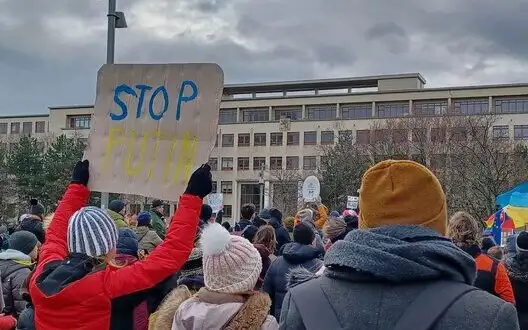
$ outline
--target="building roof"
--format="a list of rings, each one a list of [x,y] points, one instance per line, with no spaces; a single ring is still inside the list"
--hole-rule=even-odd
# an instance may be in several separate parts
[[[383,75],[345,78],[319,79],[289,81],[256,83],[228,84],[224,85],[224,95],[255,93],[292,92],[311,90],[327,90],[351,88],[365,88],[378,87],[379,80],[412,78],[419,79],[424,85],[426,81],[420,73],[410,73],[406,74]]]
[[[51,110],[56,110],[73,109],[81,109],[85,108],[90,109],[94,107],[93,103],[92,105],[79,105],[61,106],[54,106],[48,107],[50,111]]]
[[[29,114],[25,115],[23,114],[21,115],[8,115],[0,116],[0,119],[13,119],[34,118],[45,118],[49,117],[49,114]]]

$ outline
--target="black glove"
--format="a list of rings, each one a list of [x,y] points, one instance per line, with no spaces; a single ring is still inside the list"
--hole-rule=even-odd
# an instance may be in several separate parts
[[[186,190],[185,189],[185,194],[187,194],[200,197],[202,200],[206,196],[212,192],[212,179],[211,168],[208,164],[204,164],[194,172],[191,176]]]
[[[83,160],[85,161],[80,161],[75,165],[72,176],[72,180],[71,183],[77,184],[81,184],[85,186],[87,186],[89,179],[89,161],[87,160]]]

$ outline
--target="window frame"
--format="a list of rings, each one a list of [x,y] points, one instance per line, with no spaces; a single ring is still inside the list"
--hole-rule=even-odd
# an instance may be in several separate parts
[[[237,157],[237,171],[249,171],[250,169],[250,157]],[[243,162],[247,163],[242,165],[247,165],[245,166],[241,166],[241,164]]]
[[[233,171],[234,169],[234,161],[233,157],[222,157],[221,160],[221,170],[224,171]],[[232,166],[227,166],[230,161],[231,165]],[[224,163],[225,162],[227,163]]]
[[[266,147],[267,145],[267,133],[254,133],[253,135],[254,143],[253,141],[254,146],[259,147]],[[257,144],[257,140],[261,140],[261,137],[264,137],[264,139],[263,143],[259,141]]]
[[[240,147],[250,147],[251,143],[251,134],[249,133],[241,133],[237,134],[237,146]],[[243,141],[241,142],[241,137]],[[248,141],[245,141],[246,140]]]
[[[224,147],[234,147],[234,135],[233,133],[230,133],[226,134],[222,134],[221,141],[222,139],[222,143],[221,146]],[[229,143],[229,139],[228,139],[226,143],[226,138],[229,138],[231,139],[231,143]]]
[[[283,146],[284,144],[284,136],[283,132],[273,132],[271,133],[270,134],[270,146]]]
[[[303,145],[306,146],[310,146],[317,145],[317,131],[306,131],[304,132],[303,133]],[[307,138],[305,138],[309,135],[314,135],[314,139],[313,143],[307,143]]]

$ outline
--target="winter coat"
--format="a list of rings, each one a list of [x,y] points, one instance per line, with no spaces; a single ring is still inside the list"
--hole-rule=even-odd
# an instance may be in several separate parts
[[[343,329],[368,330],[392,330],[399,318],[415,298],[429,285],[441,280],[472,284],[477,273],[473,258],[458,248],[448,239],[425,227],[413,226],[386,226],[366,231],[360,230],[351,232],[342,240],[335,243],[325,256],[325,264],[327,268],[323,276],[298,285],[295,290],[310,289],[317,285],[327,297],[325,299],[314,294],[312,303],[317,306],[322,303],[328,301]],[[452,304],[439,319],[433,328],[435,330],[450,330],[454,329],[479,330],[519,329],[516,311],[513,305],[484,291],[476,290],[464,295]],[[280,328],[302,330],[306,328],[289,291],[285,297],[282,309]]]
[[[9,315],[4,315],[0,316],[0,330],[11,330],[15,327],[17,322],[15,318]]]
[[[16,330],[35,330],[34,310],[32,305],[28,305],[26,309],[25,308],[19,316],[18,321],[16,326]]]
[[[485,255],[477,245],[463,248],[464,251],[469,254],[475,259],[477,271],[477,276],[474,285],[479,288],[497,296],[508,302],[515,304],[514,292],[505,268],[499,261],[495,260],[486,254]],[[491,270],[495,268],[494,272]]]
[[[152,228],[157,234],[161,240],[164,240],[167,234],[166,224],[163,215],[156,211],[152,211],[150,212],[151,218],[151,226]]]
[[[30,273],[33,265],[30,257],[22,252],[15,250],[9,249],[0,253],[0,274],[2,281],[2,290],[5,307],[3,312],[10,315],[18,316],[23,311],[26,306],[26,302],[23,298],[20,290],[23,286],[24,282]]]
[[[270,295],[272,301],[271,314],[279,319],[281,314],[282,304],[287,291],[287,275],[293,267],[303,267],[315,273],[323,265],[322,261],[318,258],[320,252],[315,248],[311,246],[294,242],[284,245],[282,256],[278,258],[269,268],[264,280],[262,290]]]
[[[115,224],[118,229],[121,228],[128,228],[129,226],[126,222],[124,216],[109,209],[106,210],[106,211],[111,218],[113,219]]]
[[[244,231],[244,229],[248,226],[252,225],[251,221],[247,219],[241,219],[240,221],[235,224],[234,228],[234,232],[240,232]]]
[[[289,233],[278,219],[273,218],[269,221],[269,225],[270,225],[274,228],[276,237],[277,244],[276,249],[276,255],[279,255],[281,250],[284,245],[291,242]]]
[[[256,248],[260,255],[262,260],[262,270],[259,276],[259,278],[255,287],[255,290],[260,290],[264,282],[265,275],[266,275],[270,265],[271,265],[272,261],[271,257],[271,253],[267,247],[261,244],[254,244],[255,249]]]
[[[139,244],[139,249],[147,251],[150,254],[154,249],[156,247],[164,241],[157,235],[156,231],[155,231],[146,226],[140,226],[133,228],[138,238]]]
[[[68,253],[67,242],[68,221],[75,212],[86,205],[90,192],[84,185],[70,184],[58,207],[53,221],[47,231],[47,239],[40,252],[40,260],[36,270],[30,281],[30,293],[35,309],[35,325],[38,330],[59,330],[74,329],[78,330],[109,329],[111,317],[111,304],[114,299],[150,288],[172,275],[185,263],[191,252],[198,223],[198,218],[202,202],[200,198],[184,194],[180,199],[179,206],[175,214],[166,240],[145,259],[128,266],[117,269],[111,266],[102,265],[100,271],[94,265],[95,260],[79,253]]]
[[[40,243],[44,244],[45,240],[45,231],[43,225],[43,220],[39,217],[35,215],[27,215],[19,224],[16,230],[19,231],[28,231],[32,233],[36,236]]]
[[[507,253],[503,260],[503,264],[509,277],[514,292],[518,317],[521,330],[528,330],[528,259],[524,258],[520,258],[514,253]]]
[[[241,295],[227,294],[212,292],[203,288],[195,295],[185,299],[186,292],[182,290],[180,294],[183,294],[175,313],[172,325],[172,330],[199,330],[203,329],[214,330],[218,330],[223,329],[227,330],[254,329],[271,330],[278,329],[278,324],[275,318],[267,314],[271,303],[269,297],[263,293],[257,292],[247,295]]]
[[[120,297],[116,299],[112,300],[112,312],[110,330],[148,330],[148,325],[149,311],[148,300],[151,296],[156,295],[156,288],[162,284],[158,284],[155,288],[140,291],[135,293]],[[131,255],[123,254],[118,254],[116,260],[121,266],[122,264],[131,265],[137,262],[137,258]]]
[[[318,214],[316,219],[314,219],[314,223],[317,229],[321,230],[326,222],[328,218],[328,209],[325,205],[321,204],[320,204],[317,211]],[[300,216],[296,215],[295,218],[294,224],[296,225],[301,222]]]

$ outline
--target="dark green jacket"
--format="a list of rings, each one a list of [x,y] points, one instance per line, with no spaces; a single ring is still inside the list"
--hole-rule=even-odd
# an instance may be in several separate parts
[[[150,212],[151,216],[151,225],[154,230],[162,240],[164,240],[166,236],[167,231],[165,222],[163,216],[157,212],[153,211]]]

